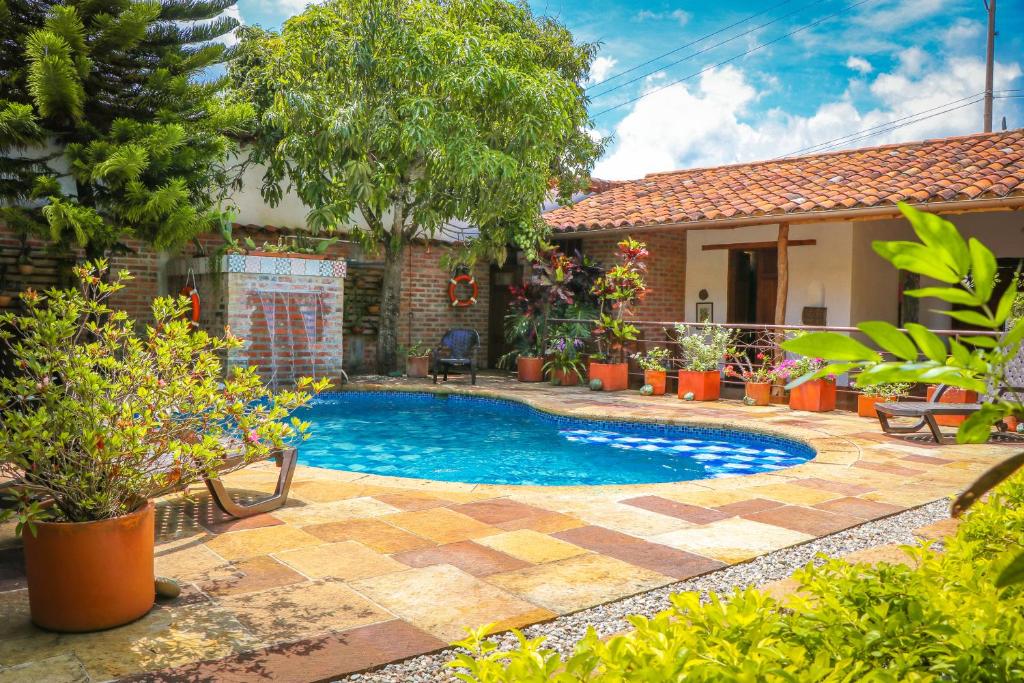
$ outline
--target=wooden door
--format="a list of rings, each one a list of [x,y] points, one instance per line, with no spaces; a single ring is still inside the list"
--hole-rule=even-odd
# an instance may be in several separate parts
[[[755,253],[756,269],[756,298],[755,313],[753,322],[759,324],[773,324],[777,297],[778,273],[778,249],[757,249]]]

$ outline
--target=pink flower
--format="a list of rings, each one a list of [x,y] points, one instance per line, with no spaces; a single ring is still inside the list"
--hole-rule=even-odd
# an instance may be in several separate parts
[[[246,436],[246,441],[252,444],[258,443],[260,439],[258,432],[254,429],[250,430]]]

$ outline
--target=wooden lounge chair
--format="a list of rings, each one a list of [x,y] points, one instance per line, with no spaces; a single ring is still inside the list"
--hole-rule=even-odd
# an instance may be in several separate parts
[[[249,504],[238,503],[233,500],[222,482],[219,478],[208,478],[204,480],[213,501],[222,512],[236,518],[244,518],[272,511],[281,507],[286,503],[297,462],[297,451],[293,446],[272,451],[272,456],[280,470],[274,493],[267,497]],[[184,490],[182,486],[174,484],[154,493],[153,498]],[[22,480],[14,479],[0,483],[0,496],[8,489],[16,488]],[[237,465],[241,458],[235,457],[225,461],[218,470],[225,471]]]
[[[945,385],[938,385],[931,401],[923,402],[876,403],[875,409],[883,432],[890,434],[902,434],[915,433],[927,426],[936,442],[942,444],[943,435],[936,419],[939,416],[953,416],[966,417],[982,409],[982,403],[962,403],[940,402],[941,397],[950,388]],[[901,426],[891,424],[889,420],[894,417],[914,418],[918,421],[912,424]],[[1024,389],[1017,387],[1005,387],[998,392],[1000,396],[1006,393],[1021,393]],[[996,425],[1004,432],[1007,426],[1001,422]]]
[[[448,372],[450,368],[467,368],[470,372],[472,384],[476,385],[477,361],[477,353],[480,346],[480,336],[476,330],[465,328],[449,329],[444,335],[439,345],[432,353],[432,368],[433,382],[436,384],[439,373],[443,375],[443,380],[448,381]]]

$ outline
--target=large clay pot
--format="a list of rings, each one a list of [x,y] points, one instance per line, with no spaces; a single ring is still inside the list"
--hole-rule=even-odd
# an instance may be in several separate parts
[[[789,404],[791,409],[815,412],[827,412],[835,409],[836,399],[836,386],[834,382],[823,379],[817,379],[806,382],[791,391]]]
[[[680,370],[678,374],[678,396],[681,400],[689,393],[693,393],[693,400],[700,401],[709,401],[718,400],[720,396],[720,374],[717,370],[711,371],[702,371]]]
[[[667,375],[666,371],[650,370],[644,370],[644,380],[645,384],[650,385],[653,389],[652,395],[660,396],[666,393],[666,379]]]
[[[539,382],[543,380],[543,366],[544,360],[540,357],[519,356],[517,359],[517,377],[519,382]]]
[[[150,610],[154,602],[154,504],[149,502],[137,511],[117,518],[92,522],[73,523],[41,522],[36,524],[36,536],[27,530],[23,535],[30,608],[32,621],[41,628],[62,632],[88,632],[116,627],[138,619]]]
[[[580,380],[579,374],[577,372],[570,370],[553,370],[552,373],[553,383],[556,383],[561,386],[575,386],[579,384]]]
[[[428,376],[430,356],[409,356],[407,359],[407,376],[410,378],[424,378]]]
[[[874,406],[879,403],[895,402],[899,399],[896,397],[870,396],[860,394],[857,398],[857,414],[862,417],[877,419],[878,416]]]
[[[602,391],[621,391],[628,388],[628,363],[607,363],[591,362],[589,368],[589,379],[600,379],[602,382]]]
[[[953,387],[948,387],[940,398],[940,402],[947,403],[978,403],[978,393],[974,391]],[[966,420],[966,416],[935,416],[937,424],[945,426],[959,426]],[[927,400],[931,401],[936,389],[935,385],[927,387]]]
[[[766,406],[770,404],[772,384],[761,382],[747,382],[745,385],[745,397],[751,399],[753,405],[760,406]]]

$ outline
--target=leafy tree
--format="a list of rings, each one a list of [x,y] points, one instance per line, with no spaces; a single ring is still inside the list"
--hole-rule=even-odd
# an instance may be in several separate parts
[[[237,27],[238,21],[221,13],[236,0],[64,0],[0,0],[0,219],[20,232],[45,235],[68,246],[73,240],[95,255],[109,249],[125,234],[143,238],[160,248],[173,247],[216,225],[216,194],[231,184],[226,162],[234,145],[227,134],[237,131],[252,117],[249,104],[230,102],[220,95],[225,78],[202,80],[229,55],[226,46],[213,41]]]
[[[596,46],[575,43],[569,31],[553,20],[533,16],[527,5],[498,0],[334,0],[287,21],[280,35],[256,29],[245,31],[231,74],[237,91],[250,95],[262,118],[250,160],[267,164],[263,195],[272,204],[279,202],[286,178],[310,211],[307,220],[313,232],[346,228],[369,249],[382,252],[385,263],[377,360],[382,372],[396,367],[397,332],[403,256],[413,238],[431,237],[450,220],[464,220],[480,228],[467,257],[504,258],[506,246],[513,243],[532,252],[548,234],[538,212],[554,181],[563,200],[582,186],[602,146],[588,135],[589,121],[583,87]]]

